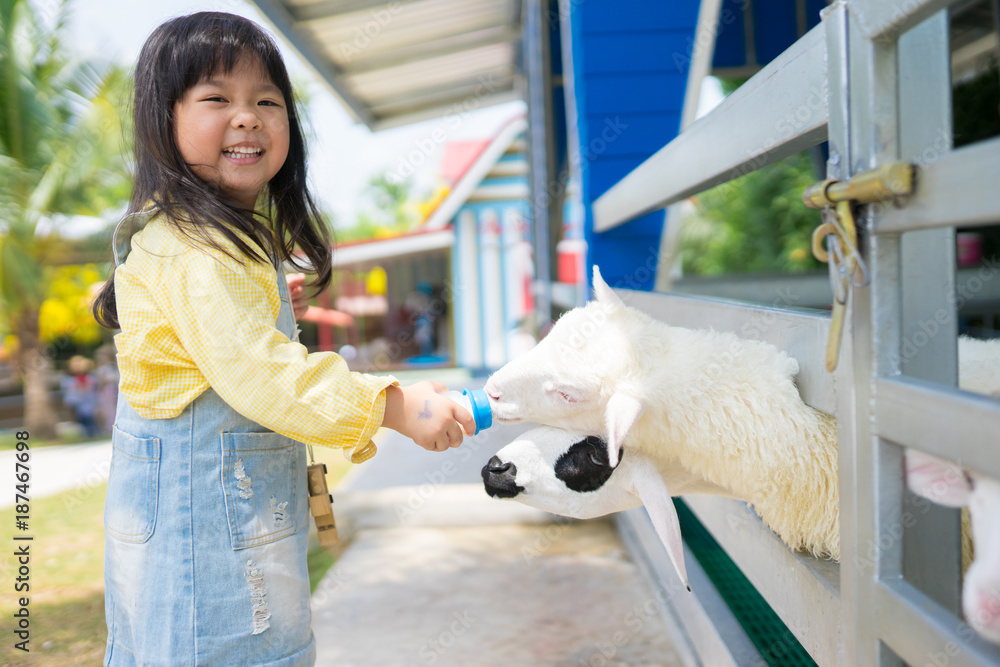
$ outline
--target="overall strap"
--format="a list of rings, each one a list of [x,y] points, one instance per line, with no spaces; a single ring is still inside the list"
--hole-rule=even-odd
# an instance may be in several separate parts
[[[158,208],[154,206],[125,216],[117,224],[112,235],[112,245],[115,267],[121,266],[125,261],[131,249],[131,237],[145,226],[158,212]],[[130,224],[127,233],[119,235],[122,227],[126,222]]]

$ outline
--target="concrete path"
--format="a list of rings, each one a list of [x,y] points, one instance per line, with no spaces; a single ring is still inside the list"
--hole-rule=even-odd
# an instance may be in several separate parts
[[[338,528],[350,545],[313,594],[313,623],[318,645],[318,665],[344,667],[412,667],[423,665],[474,667],[622,666],[649,667],[682,664],[672,647],[655,599],[628,558],[610,520],[570,521],[513,502],[490,499],[483,489],[479,471],[494,452],[528,427],[495,427],[447,453],[428,453],[390,431],[381,434],[380,454],[355,469],[334,492]]]

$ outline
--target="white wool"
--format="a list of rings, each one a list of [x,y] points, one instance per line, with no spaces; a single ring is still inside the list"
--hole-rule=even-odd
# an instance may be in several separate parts
[[[768,343],[737,338],[734,334],[672,327],[624,304],[603,281],[594,267],[595,301],[566,313],[537,347],[498,370],[487,383],[495,420],[535,422],[587,434],[602,434],[607,438],[613,466],[620,446],[653,462],[663,476],[672,495],[685,493],[682,487],[704,487],[751,504],[767,525],[791,547],[840,560],[837,430],[835,418],[803,403],[794,382],[798,362]],[[1000,344],[962,339],[962,386],[987,393],[1000,387]]]
[[[960,360],[959,373],[959,386],[964,390],[990,395],[1000,398],[1000,366],[997,362],[1000,357],[1000,338],[987,340],[962,337],[959,343]]]

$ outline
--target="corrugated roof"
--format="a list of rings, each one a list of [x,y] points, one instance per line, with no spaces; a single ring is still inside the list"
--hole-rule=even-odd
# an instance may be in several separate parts
[[[355,119],[375,130],[466,111],[520,98],[514,84],[521,29],[521,0],[398,0],[386,3],[369,0],[250,0],[326,82]]]

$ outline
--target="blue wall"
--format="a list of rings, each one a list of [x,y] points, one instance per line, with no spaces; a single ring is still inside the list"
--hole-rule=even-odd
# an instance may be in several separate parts
[[[574,92],[581,152],[580,172],[582,197],[586,216],[584,227],[588,250],[587,267],[597,263],[609,284],[636,289],[652,290],[665,211],[654,212],[599,235],[593,231],[592,202],[678,134],[700,3],[696,0],[587,0],[570,2]],[[744,0],[722,0],[713,66],[719,68],[765,65],[800,37],[796,0],[773,0],[752,3],[754,52],[748,64],[746,30],[743,12]],[[826,0],[806,0],[806,29],[818,25]]]
[[[588,265],[597,264],[608,284],[650,290],[655,278],[648,266],[655,266],[665,212],[654,212],[602,234],[593,233],[592,204],[602,194],[678,134],[689,61],[697,20],[698,2],[644,0],[596,1],[571,3],[572,46],[576,105],[578,114],[581,156],[580,172],[582,196],[586,212],[585,235],[588,245]]]
[[[723,0],[716,39],[716,48],[713,61],[713,68],[735,68],[750,64],[765,65],[779,55],[800,37],[798,21],[796,0],[773,0],[752,3],[753,25],[752,34],[755,51],[748,63],[746,37],[746,28],[743,11],[745,0]],[[826,0],[806,0],[805,7],[806,29],[810,29],[820,22],[820,13],[827,5]]]

